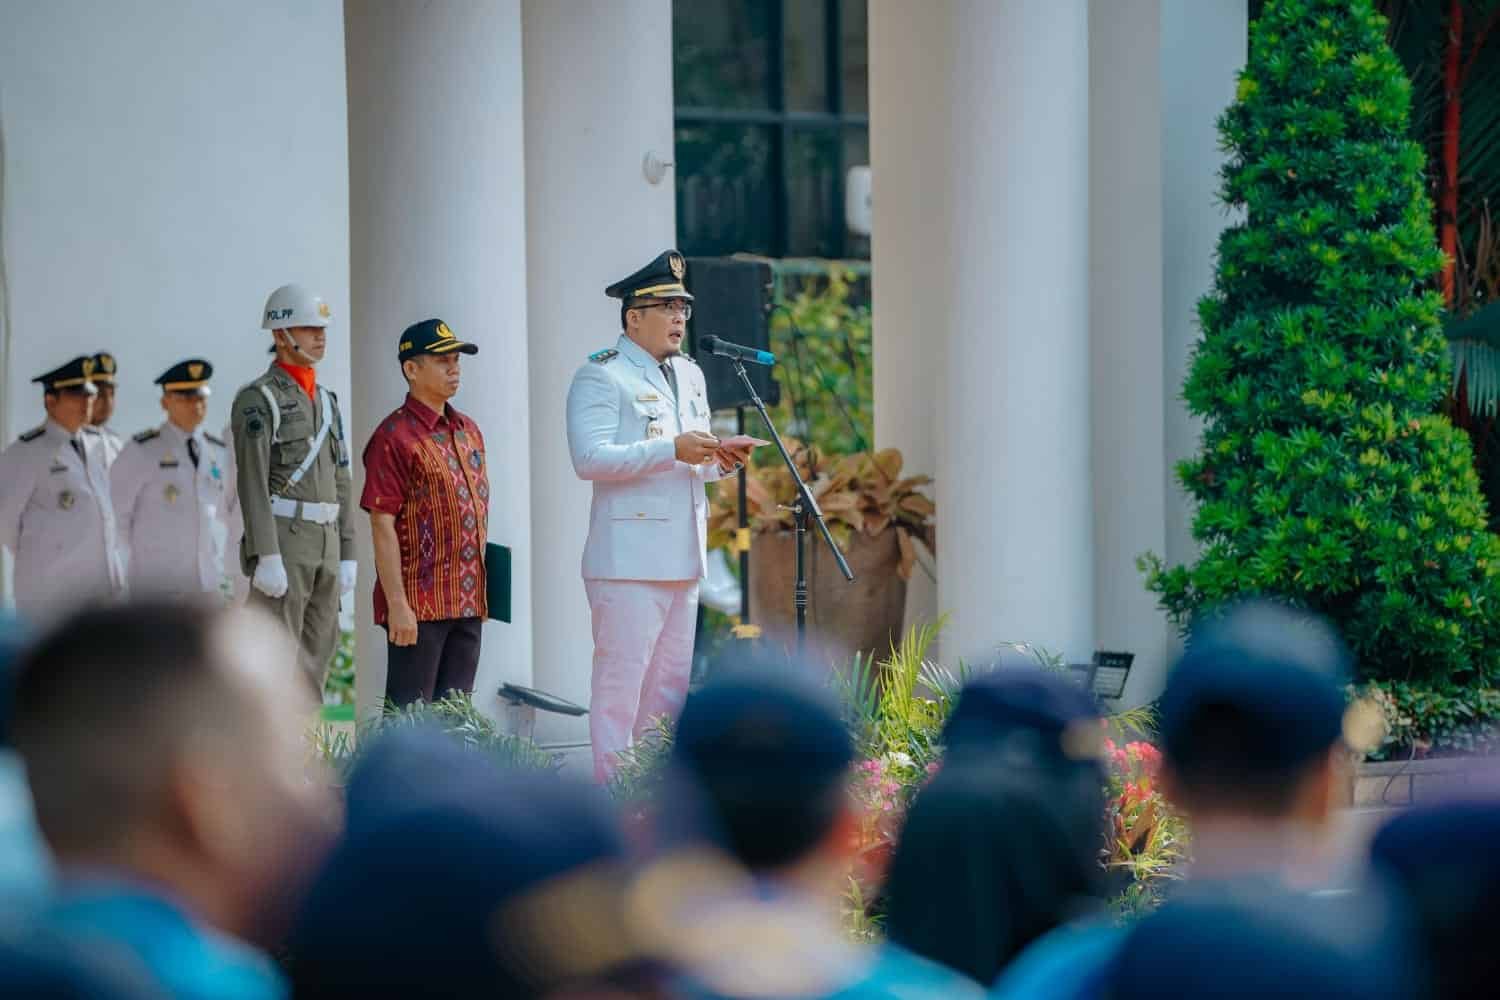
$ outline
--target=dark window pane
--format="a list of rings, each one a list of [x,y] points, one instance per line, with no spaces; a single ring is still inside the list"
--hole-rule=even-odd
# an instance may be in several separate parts
[[[849,126],[843,130],[843,166],[845,178],[850,167],[863,165],[868,166],[870,162],[868,126]],[[869,260],[870,256],[870,237],[847,231],[844,221],[844,209],[842,202],[838,207],[838,224],[845,232],[844,257],[851,259]]]
[[[725,124],[717,125],[679,125],[676,130],[677,229],[681,251],[691,255],[722,255],[741,251],[771,255],[779,251],[775,244],[776,209],[773,182],[773,146],[771,129],[759,126]]]
[[[822,112],[832,110],[829,105],[827,62],[828,47],[827,38],[826,7],[823,0],[783,0],[784,62],[786,82],[787,110]]]
[[[788,256],[839,256],[842,241],[843,217],[839,132],[835,129],[797,129],[790,132],[787,178],[788,220]]]
[[[847,113],[868,114],[868,37],[867,0],[839,0],[840,10],[842,110]]]
[[[770,76],[773,3],[780,0],[678,0],[673,5],[673,44],[675,104],[680,108],[771,109],[774,82]]]

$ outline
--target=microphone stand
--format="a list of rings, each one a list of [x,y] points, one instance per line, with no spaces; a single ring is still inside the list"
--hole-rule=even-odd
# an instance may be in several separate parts
[[[808,588],[804,550],[809,514],[815,519],[822,535],[832,552],[845,581],[853,582],[854,577],[842,553],[831,535],[822,513],[781,438],[762,400],[757,393],[741,359],[736,357],[731,359],[738,375],[744,385],[750,399],[766,424],[798,490],[798,497],[791,509],[795,519],[795,570],[794,601],[796,612],[797,652],[800,660],[805,651],[806,616],[808,602]]]

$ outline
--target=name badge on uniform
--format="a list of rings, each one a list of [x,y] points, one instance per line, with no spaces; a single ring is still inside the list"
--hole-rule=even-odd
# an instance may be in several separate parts
[[[644,393],[636,395],[636,402],[658,402],[662,399],[659,395],[653,392],[654,393]]]
[[[178,497],[180,491],[176,485],[169,483],[164,487],[164,498],[168,504],[174,503]]]
[[[67,470],[67,466],[59,462],[56,462],[51,466],[49,471],[53,474],[60,473],[65,473]]]
[[[58,500],[60,509],[65,510],[70,510],[74,505],[75,497],[71,490],[64,490],[59,493]]]
[[[160,468],[176,468],[180,465],[177,457],[169,456],[160,460],[159,465]]]

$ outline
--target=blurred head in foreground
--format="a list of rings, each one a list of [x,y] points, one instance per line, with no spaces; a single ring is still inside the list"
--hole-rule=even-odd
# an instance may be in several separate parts
[[[1027,944],[1056,927],[1100,908],[1103,891],[1099,852],[1102,841],[1103,809],[1085,815],[1059,801],[1054,786],[1025,773],[1006,772],[972,758],[948,762],[918,795],[905,824],[887,881],[887,925],[890,941],[926,958],[938,961],[987,987]]]
[[[1500,920],[1500,856],[1495,848],[1500,841],[1500,800],[1458,801],[1414,808],[1390,821],[1376,836],[1370,850],[1373,869],[1393,884],[1410,920],[1428,973],[1431,995],[1462,999],[1493,996],[1500,973],[1500,954],[1493,946],[1494,929]]]
[[[1350,659],[1337,633],[1323,620],[1310,614],[1267,603],[1247,603],[1201,618],[1171,674],[1158,706],[1163,756],[1163,787],[1174,803],[1188,813],[1195,829],[1197,854],[1214,866],[1256,867],[1279,859],[1259,856],[1243,844],[1216,851],[1226,835],[1247,835],[1278,828],[1315,832],[1325,828],[1336,806],[1344,753],[1345,685],[1349,678]]]
[[[391,732],[357,766],[348,785],[348,828],[315,882],[293,938],[291,974],[298,997],[486,996],[512,998],[588,996],[593,991],[629,993],[634,983],[651,979],[624,919],[624,847],[612,813],[598,791],[552,773],[512,771],[445,735],[420,729]]]
[[[17,664],[10,735],[27,768],[39,826],[65,877],[118,877],[156,887],[184,902],[197,917],[236,937],[265,944],[275,940],[298,878],[311,866],[331,829],[326,784],[309,775],[304,747],[314,708],[296,674],[296,656],[282,628],[258,613],[146,601],[83,610],[40,637]]]

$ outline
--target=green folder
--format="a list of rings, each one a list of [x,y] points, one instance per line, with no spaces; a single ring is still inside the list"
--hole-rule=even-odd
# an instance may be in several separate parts
[[[485,558],[488,617],[499,621],[511,623],[511,549],[491,542],[486,544]]]

